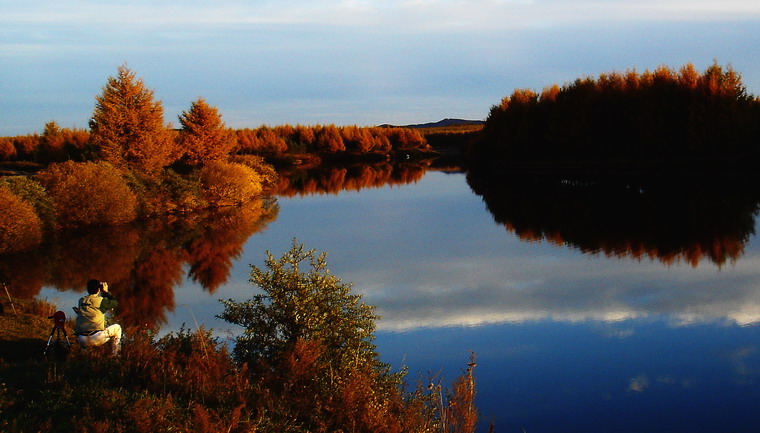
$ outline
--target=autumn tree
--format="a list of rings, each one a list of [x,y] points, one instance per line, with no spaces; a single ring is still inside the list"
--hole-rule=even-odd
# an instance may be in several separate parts
[[[182,113],[179,117],[181,127],[179,135],[179,141],[181,149],[188,163],[192,165],[201,165],[209,161],[223,159],[228,155],[235,145],[235,137],[223,122],[217,108],[209,105],[204,99],[200,98],[192,103],[190,110]]]
[[[172,136],[163,118],[163,107],[160,101],[154,101],[154,91],[146,87],[142,79],[138,79],[135,73],[123,64],[118,69],[117,75],[109,78],[100,95],[96,97],[96,106],[89,124],[91,132],[91,143],[99,152],[101,157],[116,167],[134,169],[150,174],[155,173],[176,159],[176,151]]]
[[[11,160],[15,158],[17,154],[15,146],[14,146],[12,138],[8,137],[0,137],[0,161],[6,161]]]

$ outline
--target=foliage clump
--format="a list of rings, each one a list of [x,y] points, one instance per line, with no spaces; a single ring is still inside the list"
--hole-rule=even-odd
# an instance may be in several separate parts
[[[205,165],[200,171],[200,179],[204,195],[210,204],[217,207],[222,206],[239,205],[255,198],[261,193],[262,189],[258,174],[250,167],[240,164],[221,161],[214,161]]]
[[[9,189],[0,184],[0,206],[3,210],[0,214],[0,253],[15,250],[22,250],[40,242],[42,237],[42,224],[32,205],[13,193]]]
[[[106,162],[88,162],[84,163],[66,162],[53,164],[38,174],[38,178],[53,199],[59,223],[64,227],[76,227],[96,225],[117,225],[135,220],[137,200],[118,170]]]
[[[375,352],[372,342],[377,317],[373,308],[361,302],[361,295],[351,294],[351,287],[329,272],[326,267],[326,254],[317,255],[315,250],[305,251],[303,245],[298,245],[294,242],[293,247],[278,260],[269,252],[265,262],[267,270],[252,265],[251,282],[263,291],[245,302],[224,301],[225,311],[220,317],[229,322],[242,326],[245,331],[243,336],[237,339],[234,353],[240,361],[272,360],[293,347],[299,340],[319,342],[329,352],[328,357],[333,366],[354,366],[374,361]],[[305,262],[309,269],[302,271],[301,265]],[[345,355],[349,355],[350,359],[340,359]]]
[[[54,202],[42,184],[32,178],[24,176],[8,176],[0,179],[0,187],[6,187],[13,193],[27,202],[34,208],[36,215],[42,223],[44,232],[51,233],[58,228],[57,217]]]

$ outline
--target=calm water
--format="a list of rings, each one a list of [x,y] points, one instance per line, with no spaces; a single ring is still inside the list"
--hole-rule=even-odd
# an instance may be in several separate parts
[[[250,264],[262,265],[266,249],[278,256],[289,248],[293,237],[310,248],[327,251],[330,271],[354,285],[381,314],[377,342],[384,360],[398,367],[408,365],[413,376],[439,373],[451,380],[465,368],[471,349],[477,356],[478,403],[486,428],[492,417],[499,432],[755,432],[760,430],[760,248],[754,234],[755,201],[725,193],[683,192],[680,196],[649,194],[649,186],[624,187],[629,192],[603,191],[565,182],[566,189],[515,183],[504,192],[474,194],[464,175],[429,172],[396,177],[393,184],[348,183],[345,171],[311,184],[303,176],[278,198],[276,207],[182,224],[74,235],[71,247],[3,259],[16,276],[10,287],[47,298],[68,311],[79,294],[66,288],[79,287],[92,275],[110,282],[126,309],[121,320],[162,324],[165,331],[202,323],[224,337],[236,332],[213,316],[221,311],[217,298],[245,299],[253,291],[247,282]],[[20,263],[37,263],[38,268],[24,268]],[[334,194],[337,185],[350,189]]]

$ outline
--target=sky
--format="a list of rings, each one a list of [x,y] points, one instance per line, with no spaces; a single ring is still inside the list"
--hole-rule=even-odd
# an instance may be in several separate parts
[[[137,74],[164,104],[166,122],[178,124],[177,116],[200,97],[218,108],[228,126],[237,128],[284,124],[378,125],[423,123],[448,118],[485,119],[490,108],[518,87],[539,91],[548,85],[572,82],[575,78],[615,71],[654,69],[662,64],[676,69],[690,61],[701,71],[714,62],[731,66],[741,74],[750,93],[760,95],[760,3],[756,0],[460,0],[328,0],[294,1],[190,0],[32,1],[0,0],[0,136],[41,132],[46,122],[53,120],[63,127],[86,128],[97,96],[108,79],[124,63]]]

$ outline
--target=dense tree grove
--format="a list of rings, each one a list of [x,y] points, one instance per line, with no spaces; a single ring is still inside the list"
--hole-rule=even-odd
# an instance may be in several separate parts
[[[738,73],[731,69],[714,64],[700,74],[690,63],[676,71],[663,66],[651,71],[602,74],[597,78],[585,77],[561,87],[554,85],[539,93],[519,88],[491,109],[481,139],[469,148],[469,161],[474,165],[505,161],[534,160],[607,160],[613,158],[633,160],[660,160],[664,159],[726,157],[741,158],[751,154],[757,157],[760,143],[760,101],[747,93]]]
[[[256,129],[241,129],[236,131],[237,143],[237,151],[243,153],[279,154],[288,153],[314,153],[385,154],[397,151],[425,151],[430,149],[421,133],[414,129],[395,127],[371,127],[320,125],[308,126],[300,125],[292,126],[287,124],[274,127],[262,126]]]

